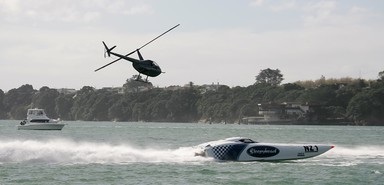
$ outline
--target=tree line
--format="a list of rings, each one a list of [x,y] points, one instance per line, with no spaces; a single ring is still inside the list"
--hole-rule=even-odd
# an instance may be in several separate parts
[[[120,93],[106,89],[96,89],[86,85],[75,93],[69,94],[60,93],[55,89],[45,87],[35,90],[32,85],[27,84],[4,93],[0,88],[0,119],[13,119],[20,120],[25,118],[27,109],[36,107],[45,109],[49,117],[65,120],[106,121],[134,121],[157,122],[220,122],[235,123],[240,122],[243,117],[258,116],[258,103],[272,103],[295,102],[303,104],[317,105],[311,117],[317,119],[308,119],[306,124],[316,124],[326,122],[330,120],[340,120],[361,125],[384,125],[384,72],[380,72],[377,80],[354,79],[350,78],[330,79],[323,77],[317,80],[300,81],[293,83],[281,84],[283,77],[279,69],[274,70],[269,68],[260,71],[254,84],[246,87],[229,87],[225,85],[198,86],[190,82],[189,86],[170,88],[158,88],[149,83],[144,83],[136,80],[137,76],[128,79],[123,86],[124,93]]]

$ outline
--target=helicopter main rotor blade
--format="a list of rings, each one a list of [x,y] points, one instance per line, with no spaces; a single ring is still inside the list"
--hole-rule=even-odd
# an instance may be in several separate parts
[[[115,60],[115,61],[109,63],[95,70],[96,73],[97,71],[102,69],[118,61],[119,60]]]
[[[123,58],[119,58],[115,60],[95,70],[96,73],[99,69],[100,70],[116,62],[122,59]],[[134,53],[135,52],[137,51],[134,51],[124,56],[128,56]]]
[[[157,39],[169,32],[179,26],[181,24],[177,24],[177,25],[171,28],[158,36],[145,44],[136,50],[139,50],[146,46]]]

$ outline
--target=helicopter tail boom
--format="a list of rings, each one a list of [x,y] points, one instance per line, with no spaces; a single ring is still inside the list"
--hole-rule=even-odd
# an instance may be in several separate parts
[[[114,46],[110,48],[108,48],[108,47],[105,43],[104,41],[102,42],[105,48],[105,51],[104,56],[105,58],[105,53],[107,53],[108,57],[110,57],[111,51],[117,46]]]

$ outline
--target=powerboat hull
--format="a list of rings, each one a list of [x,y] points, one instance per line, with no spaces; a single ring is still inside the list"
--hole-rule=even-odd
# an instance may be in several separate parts
[[[317,156],[322,154],[335,147],[333,145],[315,144],[285,144],[263,143],[253,142],[252,140],[245,138],[237,137],[235,138],[228,138],[228,139],[210,142],[199,145],[202,150],[197,155],[214,158],[215,160],[226,161],[268,161],[291,160],[295,160],[308,158]]]
[[[28,123],[24,125],[19,125],[17,126],[18,130],[62,130],[62,129],[65,125],[66,124],[58,123]]]

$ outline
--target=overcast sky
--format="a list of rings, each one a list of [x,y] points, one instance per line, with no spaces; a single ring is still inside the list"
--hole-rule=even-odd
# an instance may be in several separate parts
[[[92,86],[97,88],[122,86],[127,79],[138,73],[133,68],[130,62],[122,60],[97,72],[93,70],[113,60],[115,58],[103,58],[102,40],[111,46],[117,45],[114,51],[118,53],[127,54],[177,24],[182,25],[140,50],[144,58],[156,61],[165,73],[157,77],[148,79],[156,86],[183,85],[193,81],[197,85],[217,83],[233,86],[247,86],[255,83],[255,76],[262,70],[268,68],[280,70],[285,79],[282,83],[288,83],[300,80],[315,80],[321,77],[332,78],[350,77],[354,78],[377,79],[378,73],[384,70],[384,1],[377,0],[160,0],[5,0],[0,0],[0,89],[7,91],[25,84],[31,84],[36,89],[46,86],[53,88],[72,88],[79,89],[84,86]]]

